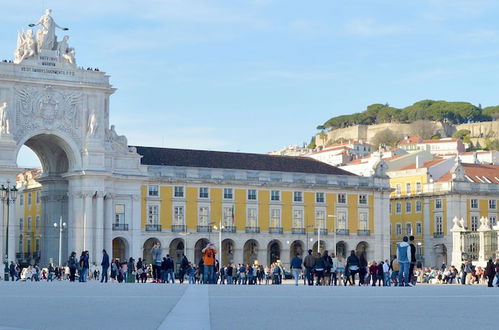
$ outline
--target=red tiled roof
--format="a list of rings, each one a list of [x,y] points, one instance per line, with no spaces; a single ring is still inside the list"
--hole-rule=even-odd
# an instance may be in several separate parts
[[[412,136],[414,137],[409,137],[405,139],[403,139],[400,143],[400,145],[406,145],[415,144],[421,142],[421,137],[417,136]]]
[[[419,167],[421,168],[428,168],[437,164],[438,164],[446,159],[433,159],[435,160],[428,161]],[[401,169],[401,170],[405,170],[416,169],[416,163],[414,163],[412,164]]]
[[[461,164],[464,168],[467,179],[473,182],[478,183],[486,183],[499,184],[499,165],[472,164]],[[452,180],[452,174],[449,172],[437,180],[437,182],[444,182]]]
[[[425,144],[442,143],[447,143],[456,142],[459,140],[457,139],[440,139],[438,140],[424,140],[420,143]]]
[[[342,146],[338,147],[326,148],[320,151],[313,153],[316,154],[327,152],[338,150],[346,149],[351,150],[351,148],[346,146]]]

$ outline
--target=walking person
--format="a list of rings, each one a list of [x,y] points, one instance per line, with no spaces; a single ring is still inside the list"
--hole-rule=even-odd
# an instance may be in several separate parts
[[[397,258],[399,265],[400,270],[399,271],[398,286],[412,286],[409,281],[410,279],[410,274],[411,252],[410,244],[408,242],[408,237],[404,236],[402,242],[397,243]]]
[[[70,256],[68,260],[68,265],[70,274],[69,279],[70,277],[70,282],[74,282],[78,263],[78,261],[76,257],[76,252],[73,251]]]
[[[495,267],[494,263],[493,263],[492,259],[489,259],[486,266],[485,271],[485,276],[487,276],[488,282],[488,287],[493,287],[493,281],[496,274]]]
[[[308,254],[305,258],[304,262],[305,272],[305,277],[307,282],[309,286],[313,286],[313,273],[315,266],[316,260],[312,254],[313,250],[309,249]]]
[[[161,247],[159,242],[157,242],[153,247],[151,250],[152,260],[152,267],[153,283],[157,283],[161,282],[161,266],[162,262],[161,255]]]
[[[167,253],[166,262],[166,282],[169,283],[171,278],[171,283],[173,284],[175,283],[174,266],[174,262],[172,257],[168,254]]]
[[[127,266],[126,284],[127,283],[135,283],[136,278],[135,277],[135,260],[131,257],[130,256]]]
[[[414,243],[414,241],[415,237],[411,235],[409,238],[410,247],[411,251],[411,260],[409,272],[409,282],[413,285],[415,285],[416,281],[414,278],[414,270],[416,263],[416,247]],[[444,269],[445,271],[445,266]]]
[[[104,280],[105,278],[105,283],[109,282],[108,281],[108,271],[110,263],[109,260],[109,256],[104,248],[102,251],[103,257],[102,255],[101,268],[102,266],[101,282],[100,280],[101,284]]]
[[[346,267],[349,273],[348,279],[350,284],[351,285],[355,285],[355,276],[359,271],[360,261],[358,257],[356,255],[354,250],[351,250],[351,254],[350,255],[347,259],[347,263]]]
[[[217,252],[214,245],[210,242],[204,249],[202,249],[203,256],[204,274],[204,283],[207,284],[214,284],[215,260],[216,252]]]
[[[295,282],[295,286],[298,286],[299,277],[301,272],[302,272],[302,260],[299,255],[300,254],[296,253],[294,258],[291,260],[291,264],[290,266]]]
[[[181,262],[179,274],[179,282],[183,284],[184,280],[187,270],[189,266],[189,262],[184,253]]]
[[[364,254],[361,254],[359,258],[359,286],[364,285],[368,285],[369,280],[368,278],[366,279],[368,271],[368,263]],[[367,279],[367,284],[366,282]]]

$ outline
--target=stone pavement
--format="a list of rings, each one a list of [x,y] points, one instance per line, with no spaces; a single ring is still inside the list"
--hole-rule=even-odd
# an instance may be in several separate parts
[[[493,329],[497,323],[495,315],[499,301],[499,288],[454,285],[440,286],[419,286],[411,288],[355,287],[313,287],[285,285],[279,286],[222,286],[143,284],[44,282],[10,283],[0,282],[0,299],[3,303],[0,312],[0,329],[162,329],[298,329],[302,330],[330,328],[335,329],[483,329]]]

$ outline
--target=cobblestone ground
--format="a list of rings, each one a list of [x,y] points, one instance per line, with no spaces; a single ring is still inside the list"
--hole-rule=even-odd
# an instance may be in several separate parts
[[[211,286],[193,285],[141,284],[45,282],[10,283],[0,282],[0,300],[3,304],[0,313],[0,329],[174,329],[298,329],[302,330],[323,329],[494,329],[497,322],[497,307],[499,303],[499,288],[488,288],[483,286],[439,285],[420,285],[413,288],[353,287],[313,287],[285,285],[279,286]]]

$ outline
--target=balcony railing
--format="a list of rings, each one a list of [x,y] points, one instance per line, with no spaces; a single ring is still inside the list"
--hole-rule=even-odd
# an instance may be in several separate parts
[[[31,253],[30,252],[26,252],[25,254],[24,252],[24,258],[27,259],[31,259]]]
[[[336,232],[337,235],[349,235],[349,229],[337,229]]]
[[[278,234],[282,234],[283,232],[283,228],[281,227],[270,227],[269,229],[269,233]]]
[[[237,232],[236,231],[236,227],[234,226],[225,226],[222,228],[222,232],[233,233]]]
[[[33,258],[38,259],[36,258],[40,258],[41,254],[40,251],[37,251],[33,253]]]
[[[320,234],[322,235],[326,235],[328,234],[328,230],[324,228],[321,228],[320,230]],[[318,232],[319,229],[315,228],[317,229],[314,229],[314,234],[316,234],[317,236]]]
[[[145,228],[147,232],[148,231],[161,231],[161,225],[159,224],[146,224]]]
[[[260,233],[260,229],[259,227],[255,227],[247,226],[246,229],[246,233]]]
[[[186,230],[186,226],[184,225],[172,225],[172,229],[171,227],[172,232],[185,232]]]
[[[16,253],[16,259],[22,259],[23,257],[23,253],[18,253],[20,252]]]
[[[433,237],[436,238],[443,238],[444,236],[443,232],[434,232]]]
[[[112,229],[112,230],[117,231],[126,231],[130,230],[128,228],[128,224],[126,224],[114,223]]]
[[[208,225],[198,225],[197,228],[197,232],[211,232],[211,227]]]
[[[292,234],[305,234],[305,228],[292,228]]]
[[[357,230],[357,235],[360,236],[369,236],[370,234],[370,230]]]

